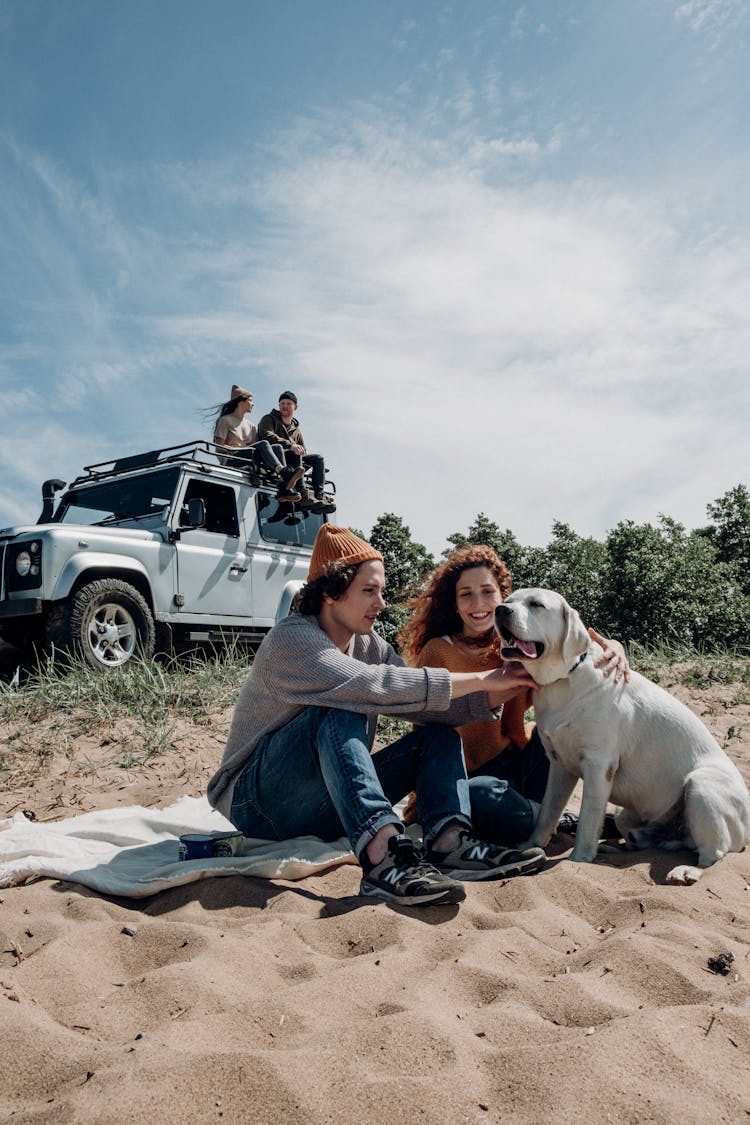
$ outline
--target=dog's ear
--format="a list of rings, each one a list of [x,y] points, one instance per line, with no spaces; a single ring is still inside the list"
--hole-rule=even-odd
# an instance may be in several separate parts
[[[572,664],[579,655],[588,649],[589,641],[588,633],[577,611],[572,608],[563,598],[563,630],[562,653],[563,661],[568,665]]]

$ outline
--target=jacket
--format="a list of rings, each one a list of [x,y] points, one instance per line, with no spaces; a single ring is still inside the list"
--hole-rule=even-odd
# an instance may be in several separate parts
[[[274,409],[261,418],[258,428],[258,435],[260,439],[279,444],[286,448],[296,444],[306,448],[302,433],[294,415],[289,423],[285,423],[279,410]]]

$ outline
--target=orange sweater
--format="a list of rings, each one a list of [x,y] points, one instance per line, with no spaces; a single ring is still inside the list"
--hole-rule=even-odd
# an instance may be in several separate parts
[[[500,722],[475,722],[458,728],[462,739],[467,770],[470,774],[501,753],[511,744],[523,749],[527,744],[533,730],[533,725],[524,723],[524,713],[532,704],[530,691],[517,697],[504,705]],[[419,655],[418,662],[419,667],[442,667],[454,672],[470,672],[483,671],[500,666],[502,662],[499,655],[488,659],[485,654],[474,652],[470,653],[442,637],[429,640]]]

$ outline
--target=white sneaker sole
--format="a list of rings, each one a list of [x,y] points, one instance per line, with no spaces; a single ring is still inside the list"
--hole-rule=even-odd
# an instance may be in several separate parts
[[[442,873],[460,882],[468,882],[510,878],[521,875],[534,874],[543,868],[546,862],[546,856],[542,851],[541,855],[491,869],[445,868],[431,860],[434,866]]]
[[[436,888],[433,892],[424,892],[417,895],[400,895],[389,891],[363,879],[360,888],[360,896],[365,897],[370,897],[391,903],[406,906],[417,906],[455,904],[462,902],[467,897],[463,887],[457,885],[440,888]]]

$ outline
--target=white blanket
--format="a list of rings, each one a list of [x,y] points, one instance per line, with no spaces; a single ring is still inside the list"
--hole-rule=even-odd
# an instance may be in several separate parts
[[[240,856],[184,861],[178,859],[178,837],[183,834],[234,831],[233,826],[209,805],[206,798],[183,797],[165,809],[130,807],[94,811],[62,821],[41,823],[28,820],[22,813],[0,821],[0,888],[46,877],[76,882],[105,894],[139,898],[211,876],[244,874],[273,879],[298,880],[341,863],[356,863],[346,838],[329,844],[313,836],[277,842],[246,839]]]

